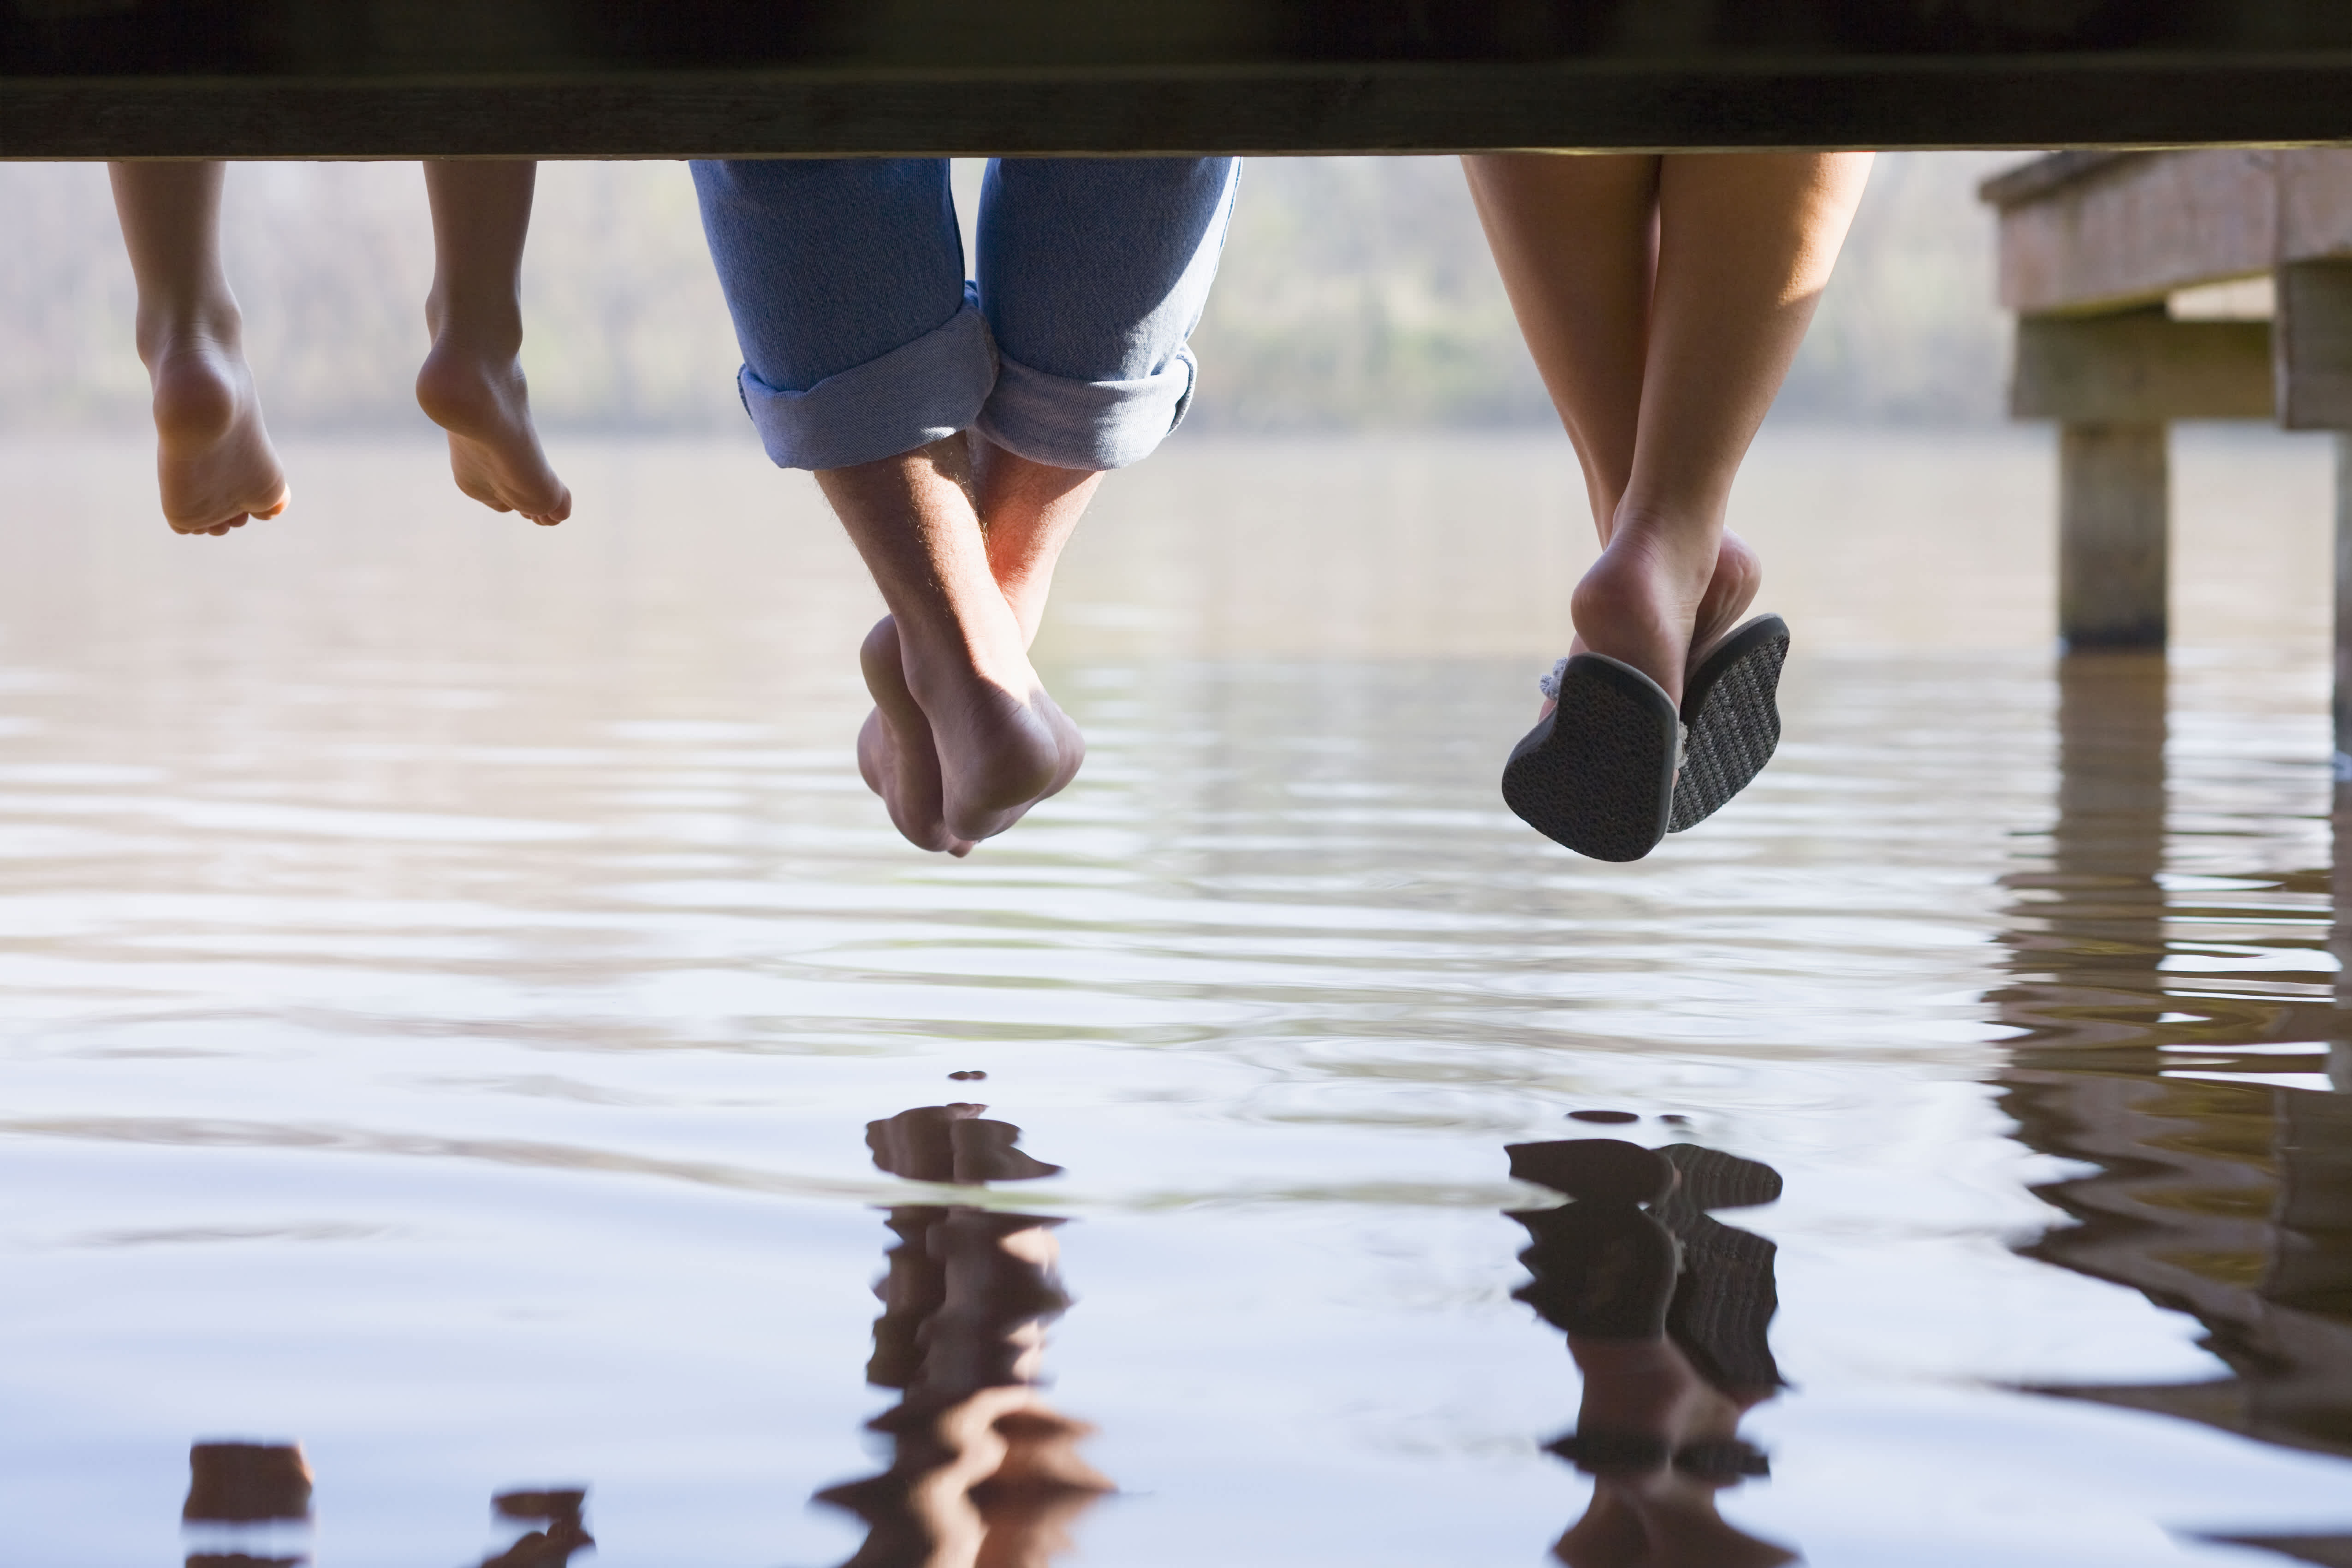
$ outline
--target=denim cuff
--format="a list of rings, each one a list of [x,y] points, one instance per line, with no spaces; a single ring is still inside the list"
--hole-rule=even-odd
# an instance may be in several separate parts
[[[1147,458],[1183,418],[1194,388],[1198,366],[1189,348],[1181,345],[1166,367],[1139,380],[1091,382],[1050,374],[1000,356],[994,388],[979,413],[976,428],[991,441],[1033,461],[1066,468],[1098,471],[1121,468]]]
[[[803,392],[771,387],[746,364],[739,374],[739,392],[769,456],[779,467],[815,470],[844,468],[897,456],[972,426],[996,380],[996,353],[988,326],[967,283],[964,303],[956,314],[938,328],[877,358],[824,378]]]

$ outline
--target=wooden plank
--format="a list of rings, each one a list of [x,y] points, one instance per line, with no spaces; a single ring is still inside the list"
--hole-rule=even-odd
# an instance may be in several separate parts
[[[2068,649],[2158,647],[2168,637],[2169,497],[2167,428],[2161,424],[2068,424],[2062,428],[2059,604],[2060,636]]]
[[[2004,306],[2026,314],[2114,310],[2159,300],[2176,289],[2216,279],[2268,271],[2276,259],[2279,220],[2273,153],[2263,150],[2211,149],[2116,161],[2037,200],[2011,205],[2001,212],[1999,244],[2000,300]],[[2309,177],[2352,183],[2352,153],[2332,151]]]
[[[2274,410],[2270,325],[2263,321],[2175,321],[2157,307],[2103,318],[2021,318],[2018,323],[2011,401],[2012,417],[2088,423],[2158,423],[2179,419],[2270,419]]]
[[[1947,0],[0,0],[0,156],[636,156],[1023,153],[1436,152],[1502,147],[2137,146],[2197,142],[2333,142],[2352,134],[2352,10],[2338,0],[2168,0],[2165,5],[1954,5]]]

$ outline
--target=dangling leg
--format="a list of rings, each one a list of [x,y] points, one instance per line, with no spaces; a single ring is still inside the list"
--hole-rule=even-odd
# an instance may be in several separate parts
[[[110,163],[110,179],[139,295],[135,341],[150,374],[158,444],[158,486],[166,520],[177,532],[221,535],[252,519],[270,518],[284,510],[290,494],[265,427],[259,401],[241,346],[241,318],[220,260],[219,215],[224,170],[217,162]]]
[[[1604,542],[1604,556],[1580,587],[1574,608],[1580,642],[1639,668],[1678,700],[1691,651],[1729,626],[1752,598],[1759,574],[1753,553],[1723,532],[1723,513],[1740,461],[1793,358],[1867,177],[1868,154],[1752,154],[1595,157],[1530,154],[1465,160],[1517,314],[1580,457]]]
[[[571,495],[548,463],[533,427],[519,354],[523,334],[520,297],[521,264],[535,184],[535,163],[511,161],[427,161],[424,169],[435,234],[436,275],[425,310],[434,342],[417,377],[415,394],[423,411],[447,432],[453,476],[462,492],[496,510],[518,512],[541,525],[559,524],[571,514]]]

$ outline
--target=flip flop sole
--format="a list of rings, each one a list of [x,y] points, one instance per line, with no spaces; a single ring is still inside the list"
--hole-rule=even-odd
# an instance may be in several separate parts
[[[1643,858],[1665,835],[1674,798],[1679,720],[1666,693],[1642,672],[1605,656],[1584,654],[1570,658],[1561,674],[1556,709],[1516,745],[1503,773],[1502,792],[1508,807],[1538,831],[1581,855],[1619,863]]]
[[[1790,645],[1790,631],[1780,616],[1767,615],[1745,624],[1725,638],[1693,674],[1683,707],[1689,735],[1680,775],[1675,786],[1669,831],[1683,832],[1714,814],[1749,784],[1773,756],[1781,731],[1776,691]]]

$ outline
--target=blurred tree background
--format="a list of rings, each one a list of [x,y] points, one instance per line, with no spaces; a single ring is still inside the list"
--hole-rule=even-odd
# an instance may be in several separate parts
[[[1192,419],[1203,429],[1257,431],[1548,425],[1552,416],[1511,319],[1454,161],[1449,158],[1254,159],[1247,168],[1217,290],[1195,339],[1204,373]],[[689,176],[676,163],[547,164],[542,170],[526,277],[527,365],[540,417],[550,429],[740,429],[731,332],[704,249]],[[279,429],[425,428],[408,391],[425,342],[422,310],[432,258],[421,177],[413,163],[240,164],[230,171],[226,253],[271,424]],[[1976,181],[2016,154],[1939,153],[1882,156],[1850,244],[1781,401],[1780,417],[1823,421],[1985,422],[2000,415],[2003,321],[1992,302],[1991,218],[1973,199]],[[0,163],[0,207],[16,239],[0,253],[0,429],[144,426],[145,381],[131,345],[132,291],[100,165]],[[978,168],[960,165],[956,186],[968,208]]]

